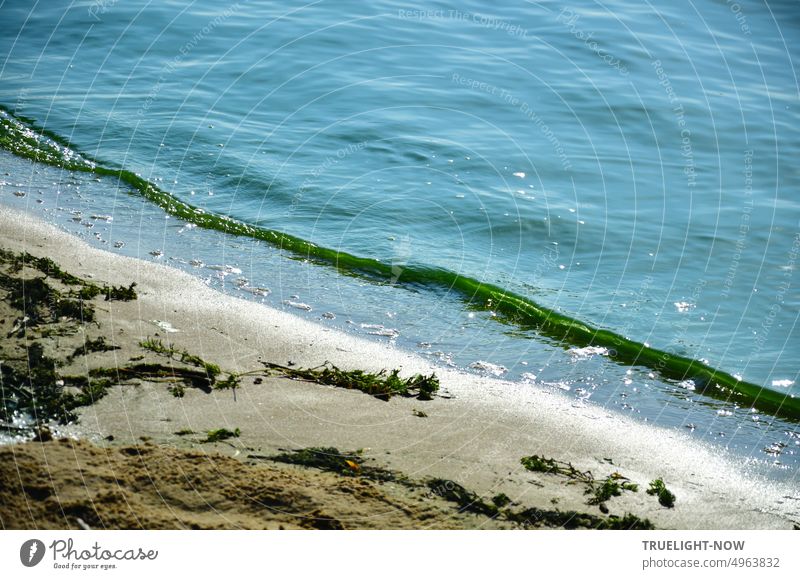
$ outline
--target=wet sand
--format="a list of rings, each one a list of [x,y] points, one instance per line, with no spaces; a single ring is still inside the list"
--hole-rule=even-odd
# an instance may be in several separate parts
[[[142,349],[140,341],[153,337],[219,366],[224,373],[247,373],[236,390],[188,388],[180,399],[161,381],[137,380],[113,386],[101,400],[79,409],[79,422],[55,430],[56,440],[3,447],[0,471],[3,527],[80,527],[79,519],[88,526],[161,528],[210,527],[260,528],[333,526],[347,528],[488,528],[520,526],[486,515],[458,512],[461,507],[424,487],[433,476],[451,480],[488,500],[503,493],[517,509],[585,513],[596,520],[630,512],[660,528],[791,528],[800,518],[798,489],[751,475],[718,449],[700,445],[681,432],[648,426],[592,405],[581,405],[552,392],[430,366],[430,362],[387,345],[360,339],[277,310],[216,292],[194,277],[161,265],[102,252],[26,214],[0,207],[0,248],[50,257],[66,271],[97,283],[126,286],[135,281],[138,299],[126,302],[96,300],[96,321],[48,343],[47,351],[67,353],[86,340],[102,336],[120,349],[77,357],[58,371],[74,375],[99,367],[123,367],[135,359],[153,360],[155,355]],[[395,397],[386,402],[360,392],[264,374],[262,361],[311,368],[329,361],[344,369],[378,370],[400,368],[404,374],[437,372],[443,388],[432,401]],[[335,447],[345,451],[359,450],[366,464],[404,474],[420,486],[384,482],[272,462],[271,455],[308,447]],[[601,480],[616,472],[639,485],[639,492],[624,492],[600,505],[588,505],[584,487],[552,473],[530,472],[520,465],[521,457],[535,454],[567,462]],[[651,480],[661,477],[677,498],[675,508],[665,508],[644,491]],[[240,431],[239,435],[217,443],[203,442],[207,431],[222,428]],[[363,495],[352,490],[362,483],[369,487]]]

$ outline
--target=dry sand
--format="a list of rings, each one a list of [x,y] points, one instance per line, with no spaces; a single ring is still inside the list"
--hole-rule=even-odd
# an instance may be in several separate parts
[[[248,376],[236,391],[187,389],[184,398],[175,398],[164,384],[143,381],[113,387],[105,398],[81,411],[80,422],[61,432],[109,448],[55,441],[0,448],[0,515],[4,526],[76,526],[81,523],[117,527],[312,527],[326,524],[351,528],[492,528],[510,525],[482,516],[455,512],[453,504],[420,489],[254,459],[305,447],[336,447],[343,450],[361,449],[369,464],[401,472],[420,484],[432,477],[451,479],[486,498],[504,492],[520,508],[581,512],[603,518],[599,507],[587,505],[584,488],[555,475],[529,472],[520,466],[520,457],[535,454],[569,462],[601,479],[617,471],[640,485],[640,491],[611,499],[605,504],[612,514],[634,513],[661,528],[791,528],[800,517],[799,490],[754,476],[720,450],[698,444],[681,432],[644,425],[596,406],[582,405],[551,392],[431,366],[429,361],[396,349],[325,328],[286,313],[218,293],[194,277],[159,264],[122,257],[95,248],[28,215],[0,207],[0,247],[52,258],[69,273],[114,285],[137,283],[138,299],[130,302],[97,302],[97,321],[71,338],[78,341],[103,335],[122,349],[83,357],[61,371],[74,373],[98,366],[122,366],[143,353],[138,341],[156,336],[233,372],[259,371],[261,360],[310,368],[329,361],[343,368],[401,368],[404,374],[435,371],[442,381],[442,395],[429,402],[395,397],[386,403],[362,393],[276,377]],[[648,482],[661,476],[677,497],[676,507],[668,510],[644,492]],[[203,435],[175,435],[180,431],[204,432],[220,428],[241,429],[240,437],[213,444],[201,442]],[[22,484],[47,488],[20,496]],[[56,347],[66,351],[76,346],[65,337]]]
[[[252,465],[205,450],[183,451],[153,444],[100,448],[84,441],[62,440],[0,447],[0,462],[17,468],[0,468],[0,497],[2,504],[17,503],[19,508],[9,509],[3,518],[4,528],[185,529],[337,529],[355,528],[378,529],[414,528],[423,529],[503,528],[511,525],[474,514],[458,512],[453,504],[434,494],[392,483],[380,483],[360,477],[351,477],[281,464]]]

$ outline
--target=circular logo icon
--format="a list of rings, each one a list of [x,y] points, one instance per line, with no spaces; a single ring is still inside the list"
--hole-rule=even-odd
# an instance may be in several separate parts
[[[23,565],[27,567],[33,567],[40,563],[45,554],[45,546],[43,542],[37,539],[32,539],[24,542],[20,549],[20,559]]]

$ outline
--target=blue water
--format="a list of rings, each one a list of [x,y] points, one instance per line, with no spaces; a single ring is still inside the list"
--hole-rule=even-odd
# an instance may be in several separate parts
[[[709,364],[770,388],[800,395],[800,298],[797,262],[800,255],[800,102],[796,68],[800,15],[796,2],[634,2],[514,3],[407,4],[320,1],[309,3],[101,1],[0,2],[0,103],[69,140],[84,153],[134,171],[189,203],[331,247],[390,263],[400,272],[408,264],[435,265],[510,289],[586,322]],[[756,417],[699,397],[644,371],[611,365],[602,357],[570,352],[533,334],[498,324],[485,312],[465,312],[457,298],[421,287],[416,292],[349,279],[245,240],[190,229],[108,183],[29,166],[3,154],[5,172],[0,201],[48,213],[51,219],[115,251],[168,261],[231,291],[263,286],[272,292],[248,293],[273,305],[306,302],[324,323],[373,336],[465,368],[479,361],[504,366],[506,378],[545,386],[662,424],[684,428],[753,459],[797,469],[800,440],[793,425]],[[229,274],[206,266],[228,264],[243,272]],[[113,222],[92,222],[90,214],[114,215]]]

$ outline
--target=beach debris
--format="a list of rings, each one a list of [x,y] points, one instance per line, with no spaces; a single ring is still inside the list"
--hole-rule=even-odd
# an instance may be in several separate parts
[[[271,292],[270,288],[247,286],[246,285],[239,288],[241,290],[249,293],[255,296],[263,297],[268,296]]]
[[[672,492],[668,490],[662,478],[658,478],[650,482],[648,490],[645,492],[649,495],[658,497],[659,504],[667,508],[674,508],[676,497]]]
[[[312,307],[306,303],[289,300],[283,300],[283,304],[294,308],[306,311],[312,311]]]
[[[225,275],[233,274],[238,275],[242,274],[242,270],[238,267],[227,265],[207,265],[206,268],[212,270],[221,272]]]
[[[591,397],[592,393],[588,390],[584,388],[576,388],[575,391],[576,396],[578,400],[583,401],[587,400]]]
[[[788,446],[786,443],[780,442],[775,442],[768,446],[763,449],[766,454],[777,457],[782,454],[784,448]]]
[[[160,329],[168,333],[176,333],[181,331],[173,327],[172,324],[167,321],[159,320],[150,320],[150,322],[157,326]]]
[[[498,377],[506,373],[509,370],[504,366],[480,360],[470,363],[469,367],[476,370]]]
[[[367,332],[368,335],[372,335],[376,336],[387,337],[393,339],[400,335],[400,332],[396,329],[390,328],[386,328],[380,325],[371,331]]]
[[[232,431],[226,428],[221,428],[208,431],[206,437],[202,442],[207,443],[212,443],[224,441],[233,438],[239,438],[241,433],[239,427]]]
[[[429,416],[424,412],[416,409],[412,409],[412,414],[417,417],[424,418]]]
[[[342,370],[328,362],[321,366],[309,369],[293,368],[266,362],[262,362],[267,369],[277,371],[290,378],[302,380],[349,389],[356,389],[382,400],[388,401],[392,396],[415,397],[419,400],[430,400],[440,387],[439,381],[434,373],[428,376],[419,373],[404,379],[399,376],[399,370],[395,369],[388,373],[385,369],[375,373],[366,372],[362,370]]]
[[[135,290],[136,282],[132,282],[129,286],[112,286],[103,288],[102,293],[104,293],[106,301],[134,301],[138,296]]]

